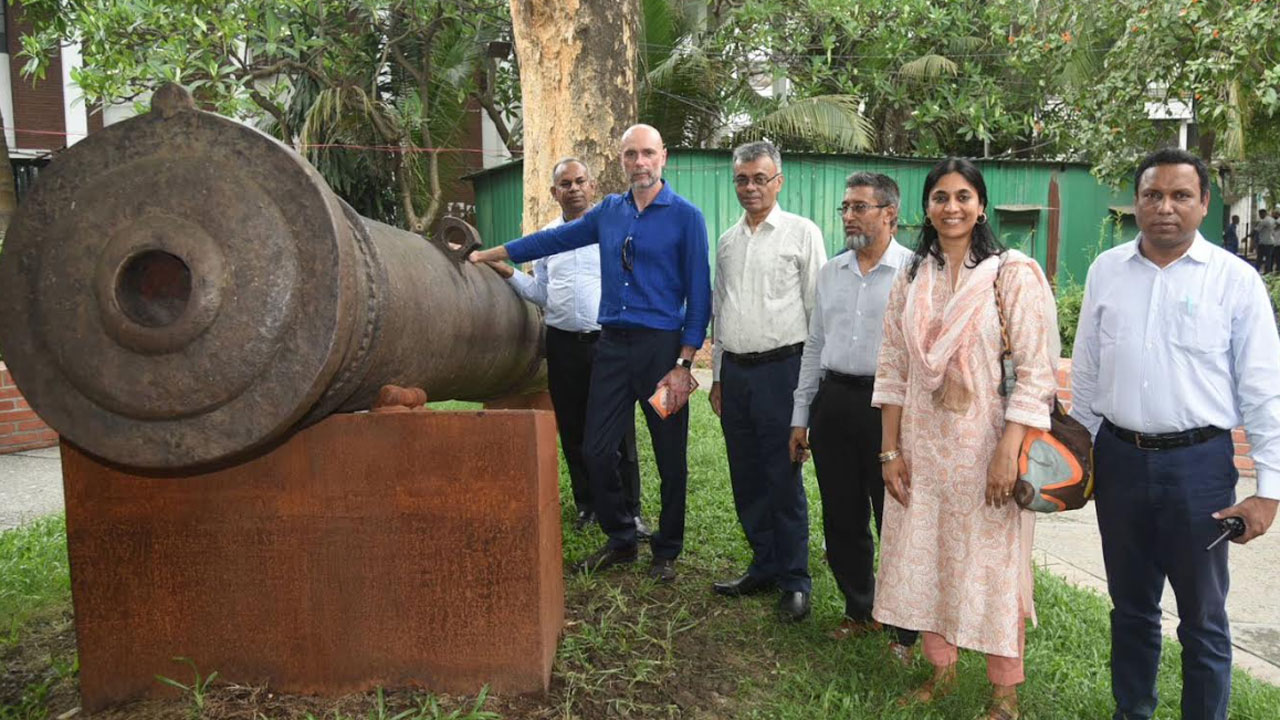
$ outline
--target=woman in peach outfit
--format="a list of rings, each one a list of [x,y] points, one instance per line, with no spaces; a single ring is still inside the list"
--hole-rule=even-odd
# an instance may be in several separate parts
[[[1019,448],[1028,428],[1048,428],[1058,344],[1053,295],[1039,266],[1025,255],[1002,248],[988,225],[986,187],[979,169],[967,160],[950,159],[936,165],[926,179],[923,199],[926,221],[915,257],[897,279],[890,294],[872,404],[882,408],[882,468],[887,491],[895,502],[886,502],[874,615],[879,622],[922,631],[925,657],[935,666],[932,677],[902,701],[930,701],[953,687],[958,646],[985,652],[993,694],[988,718],[1008,720],[1018,717],[1016,686],[1024,680],[1022,658],[1025,618],[1033,617],[1030,556],[1034,516],[1011,501]],[[1007,397],[1001,396],[1001,328],[995,293],[999,292],[1017,376]]]

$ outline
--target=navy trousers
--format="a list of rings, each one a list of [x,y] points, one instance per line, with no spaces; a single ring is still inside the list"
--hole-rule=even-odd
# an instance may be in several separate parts
[[[801,358],[800,354],[756,365],[740,364],[726,353],[721,368],[721,422],[727,450],[731,483],[738,517],[753,552],[753,560],[747,571],[753,577],[776,581],[781,590],[811,592],[811,579],[808,569],[808,525],[807,502],[799,465],[791,462],[788,446],[794,391],[797,383]]]
[[[590,482],[582,452],[586,423],[590,379],[600,333],[574,333],[547,326],[546,331],[546,350],[549,391],[555,413],[562,451],[568,467],[575,504],[580,512],[592,509]],[[640,475],[637,460],[634,420],[627,423],[620,449],[620,461],[616,469],[627,501],[633,515],[640,516]]]
[[[684,532],[687,478],[687,448],[689,413],[688,406],[662,420],[646,400],[654,393],[657,384],[674,366],[680,350],[680,331],[605,327],[597,344],[595,361],[591,375],[583,453],[591,483],[594,509],[611,548],[626,548],[636,545],[634,518],[618,473],[619,447],[627,428],[633,426],[635,402],[641,402],[650,434],[661,484],[661,508],[658,531],[650,538],[654,557],[674,559],[681,553]]]
[[[1177,633],[1183,648],[1181,709],[1184,720],[1226,720],[1230,690],[1232,650],[1225,601],[1228,590],[1228,541],[1206,553],[1205,548],[1220,532],[1211,514],[1234,504],[1237,473],[1233,463],[1234,450],[1230,432],[1191,447],[1163,450],[1142,450],[1117,438],[1104,424],[1095,441],[1096,507],[1110,594],[1114,607],[1111,614],[1111,660],[1112,690],[1116,705],[1114,720],[1151,719],[1157,704],[1156,679],[1161,647],[1160,601],[1166,577],[1175,592],[1180,621]]]

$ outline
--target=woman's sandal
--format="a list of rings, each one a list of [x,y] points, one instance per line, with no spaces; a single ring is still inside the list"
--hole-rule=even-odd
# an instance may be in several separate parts
[[[937,671],[918,688],[902,696],[898,700],[899,707],[906,707],[914,704],[931,702],[950,693],[955,687],[957,677],[955,664],[944,667],[941,672]]]
[[[980,716],[975,720],[1019,720],[1020,714],[1018,706],[1017,694],[1004,696],[992,697],[988,712]]]

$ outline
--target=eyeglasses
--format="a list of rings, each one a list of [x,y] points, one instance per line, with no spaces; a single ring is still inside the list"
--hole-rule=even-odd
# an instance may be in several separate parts
[[[634,254],[633,236],[627,235],[624,240],[621,251],[621,259],[624,270],[630,272],[633,270]]]
[[[757,187],[764,187],[778,177],[783,173],[779,172],[774,175],[766,178],[764,175],[758,175],[751,177],[744,175],[738,175],[733,178],[734,185],[742,189],[749,185],[753,185]]]
[[[880,209],[891,206],[889,203],[877,204],[871,204],[860,202],[855,203],[844,203],[839,206],[838,211],[841,216],[851,212],[859,216],[864,215],[872,209]]]

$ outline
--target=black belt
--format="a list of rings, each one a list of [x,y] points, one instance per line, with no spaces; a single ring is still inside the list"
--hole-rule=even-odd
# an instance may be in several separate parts
[[[1224,429],[1210,426],[1183,431],[1164,433],[1140,433],[1119,427],[1104,418],[1102,426],[1118,439],[1145,450],[1161,450],[1188,447],[1205,442],[1228,432]]]
[[[593,343],[597,341],[600,336],[600,331],[584,332],[579,332],[567,331],[547,325],[547,330],[570,338],[578,342],[587,343]]]
[[[754,353],[734,353],[725,351],[724,356],[740,365],[751,366],[779,360],[801,354],[804,347],[804,342],[781,347],[766,351]]]
[[[862,376],[845,374],[830,370],[826,370],[823,380],[852,387],[870,389],[874,387],[875,376]]]

